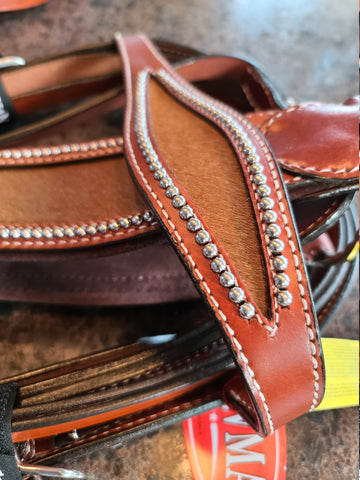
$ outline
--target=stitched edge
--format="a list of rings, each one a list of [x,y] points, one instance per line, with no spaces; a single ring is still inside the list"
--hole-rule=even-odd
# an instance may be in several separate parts
[[[149,184],[138,164],[130,141],[130,127],[132,106],[131,104],[126,116],[126,120],[128,128],[126,134],[127,143],[129,147],[129,151],[136,169],[143,180],[145,187],[150,193],[160,208],[168,224],[176,237],[179,239],[181,248],[191,265],[193,266],[194,272],[203,286],[203,288],[208,294],[212,304],[220,317],[225,328],[232,339],[232,342],[246,370],[252,379],[253,386],[255,386],[265,411],[270,429],[271,434],[274,430],[274,426],[267,403],[260,386],[256,381],[254,371],[249,367],[249,362],[242,350],[242,346],[235,337],[234,332],[228,325],[226,316],[221,310],[219,304],[211,293],[210,290],[203,277],[196,267],[196,265],[188,250],[184,244],[181,237],[178,233],[174,224],[168,222],[169,217],[163,205]],[[127,78],[127,87],[130,93],[129,97],[132,99],[132,88],[130,66],[127,50],[122,37],[119,36],[118,39],[122,49],[124,57],[127,61],[125,67],[125,74]],[[146,37],[141,36],[144,42],[159,61],[163,65],[168,68],[161,57],[148,41]]]
[[[318,392],[320,387],[318,381],[320,377],[317,371],[318,370],[320,357],[317,353],[316,344],[316,339],[312,327],[311,317],[308,312],[309,310],[308,303],[306,299],[306,292],[303,284],[303,280],[301,272],[299,268],[300,263],[296,251],[296,247],[292,239],[292,234],[291,230],[288,226],[289,222],[285,212],[285,207],[283,203],[283,197],[281,191],[280,183],[278,179],[278,174],[273,160],[264,142],[251,124],[248,122],[248,127],[259,140],[260,145],[263,145],[268,151],[264,152],[269,164],[274,183],[278,198],[281,213],[284,223],[295,266],[297,277],[297,281],[303,306],[303,311],[305,316],[307,331],[309,338],[309,344],[312,357],[314,381],[314,391],[312,404],[309,411],[313,411],[318,404],[319,396]]]
[[[339,203],[335,200],[330,206],[323,214],[323,215],[319,217],[319,218],[309,225],[298,234],[300,235],[304,235],[310,231],[311,231],[313,227],[320,225],[326,218],[328,214],[332,212],[337,205]]]
[[[283,159],[281,159],[280,162],[287,167],[307,172],[318,173],[352,173],[358,171],[359,167],[357,165],[351,169],[344,168],[344,169],[327,168],[323,169],[316,169],[312,167],[301,167],[298,165],[288,163]],[[268,122],[264,122],[260,129],[265,136],[272,125],[282,117],[286,115],[300,110],[304,110],[312,106],[318,106],[315,104],[307,104],[303,105],[299,105],[282,110],[276,114],[271,117]]]
[[[209,401],[218,399],[218,394],[212,393],[200,398],[198,398],[191,401],[184,402],[152,414],[149,414],[133,420],[121,424],[122,420],[116,420],[111,424],[103,425],[95,430],[88,436],[79,440],[76,440],[69,444],[61,447],[56,448],[45,453],[36,456],[35,460],[40,460],[54,454],[67,451],[72,448],[80,446],[85,443],[97,440],[107,436],[119,433],[124,430],[137,426],[150,421],[159,419],[169,414],[188,409],[207,403]]]
[[[264,323],[259,314],[254,315],[258,322],[267,330],[272,338],[275,334],[279,325],[279,307],[275,295],[273,296],[274,306],[274,328]],[[172,91],[172,95],[176,98],[178,98],[180,102],[186,105],[191,109],[200,113],[205,117],[210,119],[214,123],[224,132],[224,126],[210,115],[208,115],[206,111],[204,112],[202,106],[193,105],[176,92]],[[180,77],[177,77],[173,79],[188,92],[197,98],[201,98],[203,102],[207,102],[211,105],[218,105],[219,110],[222,111],[226,110],[216,101],[207,101],[208,98],[202,99],[203,96],[194,89],[189,86],[185,85]],[[273,279],[272,289],[276,290],[274,279],[276,273],[271,262],[272,256],[271,252],[268,246],[270,242],[265,233],[266,227],[267,227],[261,219],[261,214],[260,217],[260,221],[263,232],[264,240],[265,241],[270,268]],[[256,191],[256,187],[251,181],[251,186],[253,190],[256,202],[256,206],[260,214],[262,213],[259,203],[260,197]],[[246,168],[250,179],[252,175],[250,168],[250,165],[247,165]],[[161,77],[159,79],[164,87],[169,90],[169,88]],[[227,135],[226,131],[224,135]]]

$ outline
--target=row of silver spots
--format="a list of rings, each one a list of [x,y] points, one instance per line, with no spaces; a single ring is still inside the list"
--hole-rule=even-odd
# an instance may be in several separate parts
[[[146,73],[143,72],[138,75],[136,86],[135,127],[135,132],[140,149],[146,162],[149,166],[149,171],[154,174],[154,179],[158,181],[161,188],[165,190],[165,196],[170,199],[173,207],[179,211],[179,215],[181,219],[187,222],[187,227],[188,231],[195,234],[195,242],[199,245],[203,247],[203,253],[204,257],[211,260],[211,267],[214,272],[219,274],[219,281],[221,285],[229,290],[229,300],[239,306],[239,314],[246,319],[251,319],[255,314],[255,309],[253,305],[245,302],[246,299],[244,291],[236,285],[236,278],[230,271],[225,261],[222,256],[218,255],[218,249],[216,245],[212,243],[210,234],[204,229],[200,220],[195,216],[192,208],[186,203],[186,199],[180,192],[178,187],[174,185],[172,179],[169,177],[153,147],[148,134],[145,112],[146,108],[145,87],[146,89]],[[217,264],[221,264],[223,268],[217,269]]]
[[[285,247],[284,242],[278,238],[281,233],[281,227],[276,223],[277,219],[276,213],[272,210],[275,204],[274,200],[271,197],[271,189],[267,183],[267,177],[263,174],[264,167],[260,162],[260,158],[254,150],[252,143],[241,126],[234,117],[219,108],[206,103],[189,92],[184,89],[177,81],[163,70],[159,70],[158,75],[163,82],[171,89],[198,108],[202,108],[215,119],[219,121],[231,132],[246,158],[251,180],[255,187],[256,192],[259,198],[259,206],[263,212],[262,217],[263,222],[267,225],[266,234],[269,238],[269,249],[272,253],[274,269],[277,272],[274,279],[275,285],[279,291],[277,300],[281,307],[288,307],[292,302],[292,294],[286,289],[290,283],[290,279],[284,272],[287,265],[287,259],[281,255]]]
[[[131,217],[110,220],[110,221],[91,224],[90,225],[76,226],[67,225],[63,226],[45,227],[10,227],[0,226],[0,239],[23,239],[25,240],[36,239],[68,238],[92,236],[99,234],[103,235],[109,232],[116,232],[122,229],[126,230],[133,226],[139,227],[144,222],[149,223],[153,221],[154,219],[152,212],[147,211],[143,214],[137,214]]]
[[[83,143],[75,143],[62,145],[58,146],[37,148],[25,149],[18,150],[16,149],[0,150],[0,158],[18,160],[22,158],[27,159],[53,156],[63,154],[77,153],[81,152],[86,153],[86,152],[100,150],[108,148],[115,148],[124,144],[122,138],[111,138],[107,139]]]

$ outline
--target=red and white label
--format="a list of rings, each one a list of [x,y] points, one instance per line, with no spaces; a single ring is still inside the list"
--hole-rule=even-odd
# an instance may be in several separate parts
[[[264,439],[255,433],[253,429],[247,425],[237,413],[225,405],[183,421],[183,429],[186,448],[192,471],[193,480],[285,480],[286,472],[286,434],[285,427],[281,427],[272,435]]]

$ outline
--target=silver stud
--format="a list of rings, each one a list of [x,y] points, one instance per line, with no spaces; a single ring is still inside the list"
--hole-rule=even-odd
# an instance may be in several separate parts
[[[191,232],[195,232],[199,231],[202,227],[202,223],[201,222],[198,218],[194,217],[192,218],[190,218],[187,223],[187,229]]]
[[[18,150],[16,150],[12,152],[12,158],[17,159],[21,158],[21,152]]]
[[[110,230],[114,232],[117,232],[118,231],[120,227],[119,223],[115,220],[110,220],[109,225]]]
[[[254,174],[253,180],[256,185],[261,185],[266,184],[267,178],[264,174],[260,173],[255,175]]]
[[[235,277],[232,273],[228,271],[224,271],[220,276],[219,279],[220,283],[223,287],[230,288],[234,286],[235,284]]]
[[[282,272],[275,275],[274,280],[276,287],[280,289],[284,289],[288,287],[290,283],[290,279],[288,275]]]
[[[22,151],[22,155],[23,157],[29,159],[27,158],[31,158],[32,154],[31,150],[27,149],[23,150]],[[59,152],[60,154],[60,151]]]
[[[158,170],[158,169],[162,167],[161,163],[158,161],[156,160],[151,163],[150,162],[149,168],[150,172],[154,172]]]
[[[48,238],[52,238],[53,234],[53,232],[51,228],[50,227],[47,227],[43,228],[42,232],[44,237]]]
[[[218,251],[218,250],[215,244],[211,243],[209,243],[203,247],[203,255],[207,258],[211,259],[215,257],[217,255]]]
[[[270,195],[271,193],[271,188],[267,185],[260,185],[256,190],[257,194],[261,197],[266,197]]]
[[[108,226],[106,222],[101,222],[97,227],[98,232],[102,234],[103,234],[107,233],[108,229]]]
[[[97,231],[97,230],[95,225],[91,225],[86,227],[86,233],[91,236],[92,236],[96,235]]]
[[[11,151],[7,150],[6,150],[1,153],[1,157],[5,159],[9,159],[12,155]]]
[[[142,216],[138,214],[139,215],[134,215],[131,219],[131,223],[136,226],[140,226],[141,225],[143,220]]]
[[[281,232],[281,227],[278,225],[274,223],[270,223],[272,224],[269,224],[265,231],[266,234],[271,238],[276,238],[280,236]]]
[[[83,237],[86,235],[86,228],[84,227],[77,227],[75,230],[75,234],[78,236]]]
[[[254,174],[261,174],[263,172],[264,168],[262,164],[258,163],[253,163],[250,167],[250,172]]]
[[[292,295],[289,291],[285,290],[280,292],[279,292],[277,300],[281,307],[287,307],[291,304],[293,299]]]
[[[8,228],[4,227],[0,227],[0,237],[4,239],[7,239],[9,236],[10,232]]]
[[[239,308],[239,310],[240,316],[244,318],[245,319],[249,320],[254,317],[255,313],[255,308],[249,303],[243,303]]]
[[[253,155],[249,155],[246,160],[248,164],[250,164],[251,165],[260,161],[260,157],[256,154],[251,154]]]
[[[266,223],[270,224],[271,223],[275,223],[277,219],[277,213],[272,210],[266,210],[263,215],[263,219]]]
[[[166,173],[165,169],[161,168],[157,170],[156,170],[154,174],[154,178],[157,180],[159,180],[164,177],[167,176],[167,171]]]
[[[210,234],[206,231],[205,230],[201,230],[196,233],[195,238],[196,243],[201,244],[199,245],[204,245],[210,242],[211,240]]]
[[[179,214],[180,218],[184,220],[186,220],[190,219],[193,215],[193,209],[188,205],[186,205],[180,209]]]
[[[16,228],[9,231],[10,232],[10,236],[15,239],[16,239],[20,238],[21,234],[21,230],[18,228]]]
[[[269,247],[271,252],[276,255],[282,253],[285,247],[285,245],[283,241],[280,239],[278,238],[271,241],[270,240]]]
[[[21,237],[24,239],[30,239],[31,237],[31,229],[27,228],[25,228],[21,230]]]
[[[219,274],[225,271],[227,267],[227,265],[225,261],[222,257],[218,257],[214,259],[213,259],[210,266],[211,266],[212,271]]]
[[[273,259],[273,264],[276,271],[282,271],[286,270],[287,266],[288,266],[288,262],[287,258],[281,255],[278,256]]]
[[[69,238],[73,238],[75,235],[74,231],[74,227],[64,226],[66,227],[63,227],[64,234]]]
[[[152,212],[150,211],[145,211],[143,215],[143,217],[144,221],[148,223],[152,222],[154,217],[153,216]]]
[[[264,210],[269,210],[273,208],[275,204],[274,200],[270,197],[263,197],[259,203],[260,207]]]
[[[239,287],[235,286],[229,291],[229,298],[232,302],[236,303],[240,303],[244,301],[245,299],[245,294],[243,290]]]
[[[166,189],[172,186],[172,182],[170,178],[165,176],[166,177],[161,178],[159,184],[162,189]]]
[[[37,239],[41,238],[42,236],[42,229],[40,227],[36,227],[32,229],[32,236]]]
[[[55,237],[60,238],[62,238],[64,235],[63,229],[61,227],[57,226],[56,225],[53,229],[53,233]]]
[[[120,221],[120,226],[125,229],[128,229],[131,225],[131,221],[127,218],[122,218]]]
[[[243,149],[243,153],[246,155],[251,155],[253,154],[253,150],[251,149],[250,145],[246,144],[248,143],[244,141],[243,145],[244,145]]]
[[[172,206],[175,208],[179,209],[185,205],[186,203],[186,198],[181,195],[176,195],[172,200]]]
[[[165,194],[167,198],[172,198],[180,193],[178,187],[174,186],[170,186],[166,191]]]

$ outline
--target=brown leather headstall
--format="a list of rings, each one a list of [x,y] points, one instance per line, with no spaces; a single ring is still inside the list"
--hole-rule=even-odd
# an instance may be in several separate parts
[[[325,376],[318,322],[322,325],[339,307],[355,268],[350,261],[358,230],[352,199],[357,189],[357,100],[340,105],[307,104],[289,105],[259,69],[246,60],[223,56],[207,56],[194,50],[160,41],[152,42],[142,35],[122,37],[119,33],[114,43],[67,52],[23,66],[3,69],[1,76],[3,94],[14,113],[14,122],[0,130],[0,300],[79,305],[123,305],[138,315],[140,311],[177,319],[177,324],[169,326],[170,335],[142,337],[133,345],[120,347],[4,379],[1,384],[17,385],[18,391],[13,412],[13,438],[22,459],[28,463],[56,462],[59,457],[126,435],[130,437],[226,401],[264,437],[293,419],[316,408],[323,396]],[[109,124],[96,138],[59,142],[57,135],[72,131],[80,121],[107,117]]]

